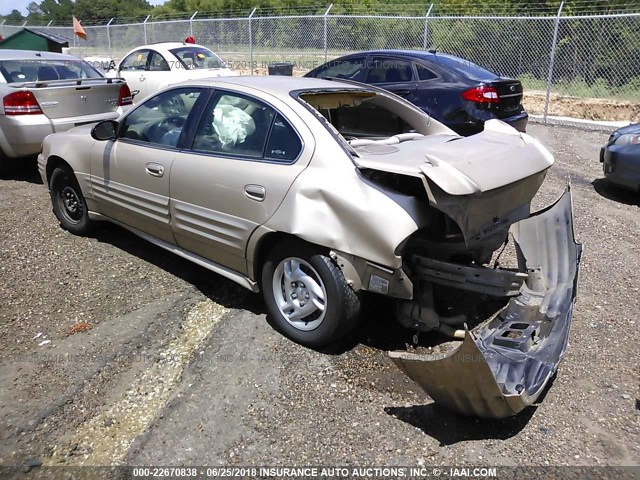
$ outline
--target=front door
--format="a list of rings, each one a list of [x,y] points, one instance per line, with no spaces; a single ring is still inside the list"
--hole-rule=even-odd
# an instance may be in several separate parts
[[[122,121],[117,140],[96,143],[92,154],[91,189],[100,213],[169,243],[175,243],[170,224],[169,199],[170,176],[173,163],[179,151],[182,134],[188,127],[194,108],[202,89],[189,87],[170,90],[150,99],[127,115]]]

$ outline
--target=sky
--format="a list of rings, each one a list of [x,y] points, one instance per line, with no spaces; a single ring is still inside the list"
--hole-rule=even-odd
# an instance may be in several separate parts
[[[27,15],[27,7],[30,2],[35,0],[0,0],[0,15],[8,15],[12,10],[17,9],[25,16]],[[148,0],[150,4],[154,5],[158,5],[163,4],[166,0]],[[37,4],[41,1],[36,0]]]

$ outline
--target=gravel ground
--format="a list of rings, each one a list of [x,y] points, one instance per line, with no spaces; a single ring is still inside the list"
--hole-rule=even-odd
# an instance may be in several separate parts
[[[573,184],[576,234],[584,246],[579,295],[568,353],[551,388],[539,404],[510,419],[495,421],[458,417],[439,408],[389,362],[385,351],[405,347],[413,335],[390,322],[388,304],[374,300],[364,312],[362,326],[349,342],[329,352],[314,352],[292,343],[269,327],[260,297],[141,240],[116,226],[104,225],[88,238],[76,237],[60,229],[51,211],[49,196],[31,166],[0,182],[0,214],[5,226],[0,231],[0,386],[0,465],[17,465],[34,458],[48,464],[77,465],[131,464],[288,465],[637,465],[640,458],[640,406],[637,331],[640,311],[638,233],[640,229],[640,196],[605,186],[597,153],[608,134],[533,124],[529,131],[551,149],[557,160],[534,204],[540,208],[560,195],[569,176]],[[422,334],[419,345],[430,346],[435,338]]]

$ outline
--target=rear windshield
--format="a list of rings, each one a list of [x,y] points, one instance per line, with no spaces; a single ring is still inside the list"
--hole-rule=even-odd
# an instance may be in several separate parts
[[[104,76],[90,65],[82,60],[58,60],[44,59],[40,60],[30,59],[13,59],[0,61],[0,72],[8,83],[17,82],[44,81],[74,79],[101,78]]]
[[[496,74],[470,61],[461,58],[441,55],[435,55],[435,59],[441,64],[473,80],[478,81],[494,80],[499,78]]]
[[[189,69],[197,69],[220,68],[225,67],[224,61],[221,58],[211,51],[205,48],[199,47],[187,46],[169,50],[178,58],[184,68]]]

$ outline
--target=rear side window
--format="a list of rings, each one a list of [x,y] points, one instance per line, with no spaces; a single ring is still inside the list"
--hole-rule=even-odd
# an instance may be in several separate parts
[[[270,134],[265,153],[265,158],[278,161],[291,162],[297,158],[302,148],[301,141],[289,123],[279,114],[277,114]]]
[[[194,139],[193,150],[226,155],[262,158],[266,142],[275,113],[273,109],[259,100],[229,93],[220,95],[208,108],[203,116]]]
[[[296,132],[286,120],[273,108],[257,98],[229,92],[222,92],[206,108],[195,135],[192,148],[196,152],[209,153],[226,157],[238,157],[250,160],[261,160],[276,161],[280,163],[291,163],[297,158],[302,148],[301,142]]]
[[[0,72],[8,83],[15,82],[43,81],[72,79],[101,78],[102,76],[99,72],[86,62],[79,60],[36,60],[27,59],[23,60],[6,60],[0,62]]]
[[[333,61],[320,70],[315,75],[316,78],[340,78],[349,79],[357,81],[364,81],[366,74],[366,66],[364,58],[359,58],[357,59],[353,59],[341,61]]]
[[[416,64],[417,74],[418,72],[418,78],[420,81],[429,80],[436,78],[437,78],[437,75],[431,71],[431,70],[420,64]]]
[[[372,63],[371,69],[366,83],[383,83],[410,82],[413,78],[413,74],[410,62],[400,60],[384,58],[376,58]]]

